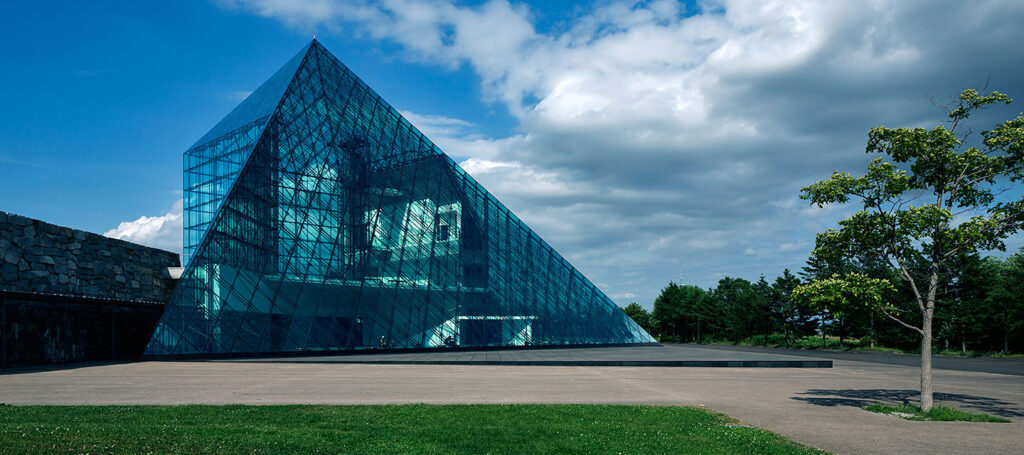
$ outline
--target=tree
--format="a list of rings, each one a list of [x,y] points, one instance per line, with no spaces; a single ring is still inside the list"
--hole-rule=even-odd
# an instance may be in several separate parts
[[[739,343],[744,338],[759,332],[762,319],[762,310],[766,305],[761,301],[765,298],[758,293],[753,284],[742,278],[725,277],[719,281],[711,296],[715,305],[719,307],[724,336],[735,343]]]
[[[977,254],[968,254],[958,259],[955,264],[950,264],[949,268],[954,270],[954,282],[949,285],[949,296],[941,302],[936,311],[936,319],[940,321],[938,335],[944,338],[947,349],[951,341],[957,341],[962,352],[966,352],[969,342],[973,350],[977,349],[985,334],[987,328],[980,316],[985,296],[990,291],[998,272],[993,274],[991,257],[983,259]]]
[[[1002,332],[1001,319],[1003,303],[1007,300],[1005,292],[1004,263],[1000,258],[990,256],[983,258],[976,254],[971,254],[960,259],[950,267],[954,269],[955,282],[951,286],[950,297],[942,301],[943,307],[937,308],[936,319],[942,321],[940,333],[948,339],[953,338],[958,341],[960,349],[965,352],[969,349],[978,351],[997,350],[999,336]]]
[[[835,252],[836,251],[822,250],[812,252],[800,274],[808,283],[821,279],[826,279],[836,275],[841,275],[860,270],[851,259]],[[821,348],[826,350],[826,323],[834,324],[834,319],[827,305],[814,306],[809,304],[807,299],[798,299],[802,304],[812,310],[817,312],[818,328],[821,338]]]
[[[660,336],[666,341],[696,341],[700,336],[702,316],[703,312],[702,307],[706,298],[707,292],[697,286],[687,285],[681,285],[671,281],[655,300],[652,315],[655,325],[660,332]]]
[[[870,277],[861,273],[851,272],[844,274],[836,274],[831,277],[815,280],[807,284],[798,286],[794,289],[792,295],[793,299],[823,311],[827,310],[831,314],[842,320],[848,315],[866,309],[878,309],[884,311],[892,311],[896,308],[890,303],[889,298],[896,290],[888,280]]]
[[[1021,310],[1024,287],[1024,255],[1018,253],[1005,259],[989,257],[976,261],[963,275],[964,288],[963,293],[972,299],[972,309],[967,320],[977,334],[973,344],[975,349],[997,351],[1005,353],[1010,352],[1010,340],[1021,325]]]
[[[763,337],[763,345],[767,347],[769,335],[774,331],[775,322],[778,318],[779,310],[778,305],[781,300],[777,298],[773,289],[762,274],[757,282],[753,283],[753,288],[755,299],[752,303],[752,309],[757,316]]]
[[[670,339],[677,341],[680,335],[680,327],[684,314],[682,294],[681,286],[671,281],[661,292],[654,302],[652,314],[659,336],[664,339]]]
[[[703,323],[706,319],[706,307],[708,304],[708,292],[700,287],[691,285],[680,286],[683,317],[679,324],[682,329],[681,341],[688,341],[695,342],[701,339],[703,327]]]
[[[1011,342],[1015,335],[1020,338],[1020,329],[1024,324],[1024,250],[1007,258],[1004,263],[1004,267],[1000,274],[1002,278],[1001,283],[1004,288],[1004,299],[1002,303],[1002,313],[1001,322],[1003,339],[1002,349],[1004,353],[1009,353]]]
[[[921,341],[921,408],[926,411],[933,407],[931,363],[935,307],[940,288],[948,284],[940,281],[947,263],[960,255],[982,250],[1004,249],[1003,239],[1022,228],[1024,197],[1007,199],[1002,185],[1018,184],[1024,177],[1024,113],[983,132],[980,143],[969,147],[969,134],[964,125],[973,112],[988,105],[1013,101],[999,91],[984,95],[971,88],[962,92],[954,107],[946,109],[950,124],[932,129],[876,127],[869,131],[866,152],[883,155],[870,160],[866,174],[858,178],[836,170],[830,178],[803,188],[801,197],[820,207],[858,199],[863,208],[850,217],[839,222],[840,229],[831,229],[818,235],[815,253],[873,257],[897,271],[912,289],[919,321],[916,325],[906,316],[914,312],[897,306],[879,305],[872,307],[887,317],[918,333]]]
[[[772,284],[774,298],[777,302],[772,306],[778,310],[778,321],[783,331],[783,335],[786,346],[789,346],[793,335],[801,336],[808,333],[808,327],[812,327],[811,316],[806,306],[792,297],[793,290],[800,285],[800,279],[793,275],[789,269],[784,269],[782,274]]]
[[[654,328],[653,320],[650,313],[649,313],[641,306],[634,302],[624,307],[623,311],[637,323],[642,328],[649,333],[653,332]]]

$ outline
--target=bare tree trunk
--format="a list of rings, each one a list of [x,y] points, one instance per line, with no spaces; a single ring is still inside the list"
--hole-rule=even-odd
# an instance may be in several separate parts
[[[923,412],[931,411],[933,404],[932,371],[932,351],[933,319],[938,282],[938,273],[937,268],[933,266],[930,278],[927,297],[922,314],[922,323],[921,332],[922,336],[921,349],[921,408]]]
[[[840,326],[839,329],[839,349],[842,350],[843,348],[844,333],[845,325],[845,318],[840,318],[839,321]]]
[[[926,412],[930,410],[933,406],[932,375],[932,316],[933,310],[929,308],[924,312],[922,324],[921,363],[921,409]]]
[[[819,327],[821,332],[822,338],[822,350],[826,350],[826,340],[824,324],[824,317],[825,319],[824,312],[821,315]]]
[[[784,338],[786,348],[790,347],[790,329],[788,321],[784,326]]]
[[[873,311],[870,315],[870,345],[871,349],[875,349],[875,338],[874,319],[874,315]]]

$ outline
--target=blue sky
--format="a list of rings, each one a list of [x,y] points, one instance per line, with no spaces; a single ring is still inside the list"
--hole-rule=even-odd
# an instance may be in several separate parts
[[[983,84],[1024,98],[1024,48],[1020,45],[1024,3],[1017,1],[778,2],[733,0],[683,4],[672,2],[506,2],[283,0],[82,1],[50,2],[11,0],[0,3],[0,106],[0,210],[171,249],[180,247],[181,153],[317,33],[318,39],[620,304],[636,300],[646,306],[669,279],[710,287],[724,275],[754,278],[800,267],[813,245],[813,236],[850,210],[810,208],[796,198],[799,188],[836,170],[862,170],[865,133],[871,126],[927,126],[941,122],[941,111],[933,105],[964,88]],[[1024,109],[1020,103],[990,112],[984,120],[1004,119]]]
[[[0,94],[5,106],[0,112],[0,148],[2,209],[96,232],[106,231],[121,221],[167,209],[181,196],[181,152],[311,39],[312,32],[286,28],[275,21],[232,12],[206,1],[182,1],[167,9],[167,2],[59,2],[42,7],[39,2],[16,1],[0,4],[0,39],[9,44],[0,49],[6,68],[0,74]],[[430,106],[443,105],[448,115],[475,119],[483,132],[495,135],[507,134],[516,125],[505,109],[479,101],[474,74],[469,71],[406,63],[381,43],[320,34],[321,41],[388,99],[408,109],[430,112]]]

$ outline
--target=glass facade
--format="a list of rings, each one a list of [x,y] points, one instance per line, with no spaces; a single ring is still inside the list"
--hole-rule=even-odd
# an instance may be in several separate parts
[[[186,219],[185,238],[187,267],[146,351],[151,356],[218,353],[260,353],[372,349],[654,343],[653,339],[571,265],[316,41],[312,42],[185,154]]]

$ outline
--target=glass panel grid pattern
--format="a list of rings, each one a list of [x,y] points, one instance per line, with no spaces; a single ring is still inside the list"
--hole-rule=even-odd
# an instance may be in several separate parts
[[[267,116],[229,133],[215,140],[188,150],[184,156],[185,167],[184,176],[184,260],[186,264],[194,253],[221,203],[246,161],[267,120]]]
[[[655,341],[571,265],[316,41],[301,52],[291,80],[272,114],[249,122],[186,154],[186,191],[191,214],[186,216],[186,245],[190,245],[191,259],[146,352],[150,355],[332,351],[370,349],[650,343]]]

